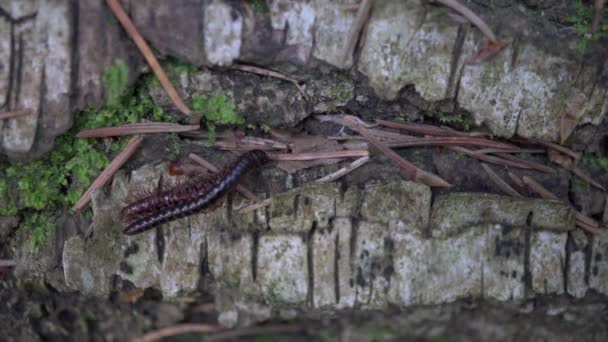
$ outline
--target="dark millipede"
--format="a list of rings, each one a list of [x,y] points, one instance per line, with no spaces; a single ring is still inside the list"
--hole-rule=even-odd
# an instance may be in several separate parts
[[[128,205],[121,212],[123,220],[128,224],[123,233],[129,235],[133,235],[144,232],[156,226],[166,222],[192,213],[210,205],[220,198],[231,189],[245,173],[268,162],[269,158],[265,152],[258,150],[254,150],[243,154],[232,164],[221,172],[201,182],[182,185],[177,186],[170,190],[147,196]]]

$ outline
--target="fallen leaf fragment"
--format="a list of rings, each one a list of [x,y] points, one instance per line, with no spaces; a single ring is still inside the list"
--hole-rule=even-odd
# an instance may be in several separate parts
[[[495,56],[507,46],[510,44],[503,41],[487,41],[476,53],[468,57],[465,63],[468,64],[477,64],[483,62],[492,58]]]

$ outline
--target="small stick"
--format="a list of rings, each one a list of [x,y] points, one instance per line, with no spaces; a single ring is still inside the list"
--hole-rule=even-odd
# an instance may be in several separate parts
[[[127,145],[110,163],[99,175],[92,184],[85,192],[78,202],[74,206],[72,210],[79,211],[87,205],[91,198],[92,191],[102,188],[109,181],[116,172],[135,152],[143,140],[143,136],[134,136],[128,143]]]
[[[211,163],[196,154],[191,153],[187,156],[191,159],[209,170],[214,173],[219,173],[221,170]],[[261,200],[257,196],[243,186],[236,184],[236,190],[249,199],[255,202]]]
[[[16,262],[14,260],[8,259],[0,259],[0,268],[5,268],[14,267],[16,266]]]
[[[491,169],[491,167],[484,163],[481,163],[482,168],[484,169],[489,176],[492,181],[503,191],[508,194],[514,197],[521,198],[523,198],[523,196],[513,188],[497,174]]]
[[[328,175],[318,179],[313,182],[317,183],[321,183],[330,182],[341,177],[368,162],[370,158],[368,157],[361,157],[348,165]]]
[[[343,158],[354,157],[365,157],[369,156],[369,150],[342,150],[340,151],[316,152],[294,153],[268,153],[269,159],[280,161],[303,161],[323,159]]]
[[[120,136],[140,134],[159,133],[177,133],[193,131],[200,129],[200,125],[184,125],[168,123],[136,123],[114,127],[107,127],[80,131],[76,137],[83,138],[109,137],[116,136]]]
[[[146,60],[158,79],[160,83],[178,109],[185,115],[190,115],[191,111],[186,105],[178,94],[154,55],[154,54],[122,7],[118,0],[106,0],[109,7],[120,22],[127,33],[134,42]]]
[[[31,114],[31,110],[27,109],[23,109],[25,110],[18,110],[6,112],[1,112],[0,115],[0,120],[4,120],[6,119],[19,117],[26,116]]]
[[[349,165],[335,172],[314,181],[316,183],[323,183],[330,182],[343,176],[359,167],[368,161],[370,157],[363,157],[356,160]],[[245,214],[256,210],[263,207],[269,206],[272,203],[273,199],[272,197],[262,201],[240,209],[238,212],[240,214]]]
[[[276,78],[291,82],[295,85],[298,90],[303,97],[306,98],[303,88],[301,86],[299,81],[284,74],[279,72],[268,69],[263,68],[250,65],[240,64],[233,64],[231,68],[237,69],[242,71],[256,74],[264,76]]]
[[[360,4],[358,5],[356,17],[350,29],[349,33],[347,37],[347,43],[342,56],[341,60],[341,64],[345,65],[348,58],[353,52],[360,33],[368,19],[370,14],[373,1],[371,0],[362,0]]]
[[[218,332],[226,330],[219,325],[201,324],[181,324],[164,328],[145,334],[139,337],[135,338],[130,341],[135,342],[150,342],[159,340],[168,337],[182,334],[191,333],[213,333]]]

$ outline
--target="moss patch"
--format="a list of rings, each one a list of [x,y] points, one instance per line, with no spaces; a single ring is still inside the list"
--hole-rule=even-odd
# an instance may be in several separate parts
[[[128,70],[123,62],[118,61],[106,68],[104,77],[107,94],[107,103],[100,109],[86,109],[75,114],[74,126],[65,134],[57,138],[55,148],[47,158],[22,165],[10,165],[6,163],[0,167],[0,205],[0,215],[22,215],[25,219],[20,232],[31,232],[29,245],[33,248],[44,243],[53,225],[55,213],[62,211],[74,205],[100,172],[109,163],[111,154],[122,149],[130,138],[126,137],[102,141],[94,139],[80,139],[75,136],[81,130],[135,123],[145,119],[156,121],[172,121],[171,117],[163,113],[162,109],[154,104],[148,94],[141,91],[127,91]]]

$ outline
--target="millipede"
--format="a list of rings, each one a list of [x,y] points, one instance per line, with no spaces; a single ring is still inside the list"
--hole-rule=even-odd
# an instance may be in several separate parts
[[[151,194],[132,203],[123,208],[121,212],[122,220],[127,224],[122,233],[129,235],[139,234],[168,221],[193,213],[214,203],[235,186],[240,178],[249,171],[263,165],[269,161],[267,154],[259,150],[254,150],[243,154],[232,164],[221,172],[202,181],[178,185],[169,190],[163,191],[155,194]]]

